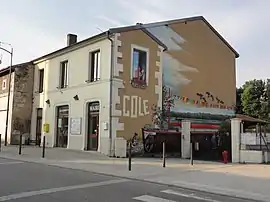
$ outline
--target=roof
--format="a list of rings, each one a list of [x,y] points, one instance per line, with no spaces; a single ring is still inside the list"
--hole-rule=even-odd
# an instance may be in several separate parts
[[[21,63],[13,65],[12,66],[11,70],[12,72],[16,69],[14,68],[22,68],[28,65],[32,64],[32,62],[24,62],[26,63]],[[10,66],[6,67],[2,69],[0,69],[0,76],[2,76],[8,74],[9,74],[10,68]]]
[[[57,50],[53,52],[47,54],[33,60],[31,61],[34,62],[35,62],[43,59],[49,57],[66,50],[78,47],[78,46],[83,45],[83,44],[97,39],[104,38],[110,33],[107,31],[105,32],[103,32],[99,34],[92,36],[84,40],[80,41],[76,43],[65,47]]]
[[[236,58],[240,57],[239,56],[239,53],[228,43],[208,21],[202,16],[194,16],[196,17],[191,17],[178,19],[166,21],[164,21],[152,23],[143,24],[143,27],[146,28],[156,26],[172,24],[177,23],[183,23],[188,22],[201,20],[217,35],[230,50],[234,53]],[[136,24],[138,25],[128,26],[116,28],[110,29],[114,32],[122,32],[134,30],[143,28],[141,23]]]
[[[238,118],[242,120],[243,121],[256,123],[267,124],[268,122],[267,121],[255,118],[253,118],[253,117],[241,114],[236,114],[236,118]]]
[[[144,32],[158,44],[164,48],[165,51],[167,48],[165,44],[164,44],[157,38],[146,29],[147,28],[155,26],[159,26],[177,23],[184,23],[189,21],[193,21],[202,20],[229,48],[235,55],[236,59],[237,58],[239,57],[239,53],[219,34],[203,16],[196,16],[194,17],[184,18],[173,20],[159,22],[143,24],[141,23],[137,23],[136,25],[120,27],[112,28],[107,31],[101,33],[90,37],[84,40],[83,40],[71,45],[42,56],[33,60],[32,62],[35,62],[52,56],[63,51],[70,49],[70,50],[75,49],[86,43],[88,43],[94,40],[102,39],[107,37],[115,33],[117,33],[136,30],[141,30]]]

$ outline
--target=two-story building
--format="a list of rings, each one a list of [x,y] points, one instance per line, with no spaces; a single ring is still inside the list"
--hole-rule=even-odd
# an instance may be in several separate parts
[[[1,141],[4,142],[6,138],[8,144],[17,144],[19,139],[17,135],[24,134],[24,137],[29,137],[32,111],[32,95],[33,87],[34,71],[34,67],[30,61],[26,63],[19,64],[12,66],[10,76],[10,67],[5,68],[0,70],[0,127]],[[10,96],[8,92],[9,88],[10,83]],[[9,107],[9,109],[7,105],[9,102]],[[9,101],[8,103],[8,95],[9,97]],[[8,122],[6,120],[8,116]],[[10,77],[11,79],[9,83]]]
[[[230,115],[234,114],[236,80],[235,75],[235,60],[239,55],[225,40],[202,16],[197,17],[147,24],[138,24],[128,27],[114,28],[85,40],[77,42],[77,36],[69,33],[66,47],[41,57],[33,61],[35,68],[34,91],[31,131],[32,139],[38,134],[46,135],[46,142],[47,146],[65,147],[80,150],[96,150],[107,155],[114,155],[116,137],[122,137],[127,140],[131,138],[135,132],[140,134],[142,126],[152,123],[152,105],[162,106],[162,86],[168,87],[175,99],[173,112],[182,116],[188,114],[210,114],[211,116]]]

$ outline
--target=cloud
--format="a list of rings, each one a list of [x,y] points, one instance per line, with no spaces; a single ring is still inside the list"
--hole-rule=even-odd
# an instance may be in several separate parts
[[[122,21],[115,20],[111,18],[107,17],[104,15],[100,15],[96,17],[97,19],[102,21],[103,23],[106,22],[104,23],[109,24],[109,26],[117,27],[119,26],[123,26],[124,24],[120,22]]]

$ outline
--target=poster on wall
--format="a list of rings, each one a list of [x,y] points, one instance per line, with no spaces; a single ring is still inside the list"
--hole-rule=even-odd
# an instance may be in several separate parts
[[[70,128],[71,126],[70,131],[72,132],[69,132],[73,135],[80,135],[81,133],[81,120],[83,119],[79,118],[71,118],[71,123]]]

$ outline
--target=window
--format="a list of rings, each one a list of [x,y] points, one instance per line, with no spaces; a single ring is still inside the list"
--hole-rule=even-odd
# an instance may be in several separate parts
[[[134,87],[139,87],[137,86],[144,87],[145,87],[147,83],[148,66],[147,55],[147,51],[139,49],[140,48],[132,48],[132,65],[131,78],[131,82]]]
[[[5,90],[6,88],[6,80],[5,78],[2,82],[2,90]]]
[[[39,93],[42,93],[44,89],[44,69],[40,69],[39,72],[39,90],[38,88]]]
[[[65,62],[61,62],[60,71],[60,88],[66,88],[68,84],[68,61],[63,61]]]
[[[89,77],[90,82],[98,81],[100,78],[100,50],[96,50],[98,51],[91,52],[90,55],[90,79]]]

